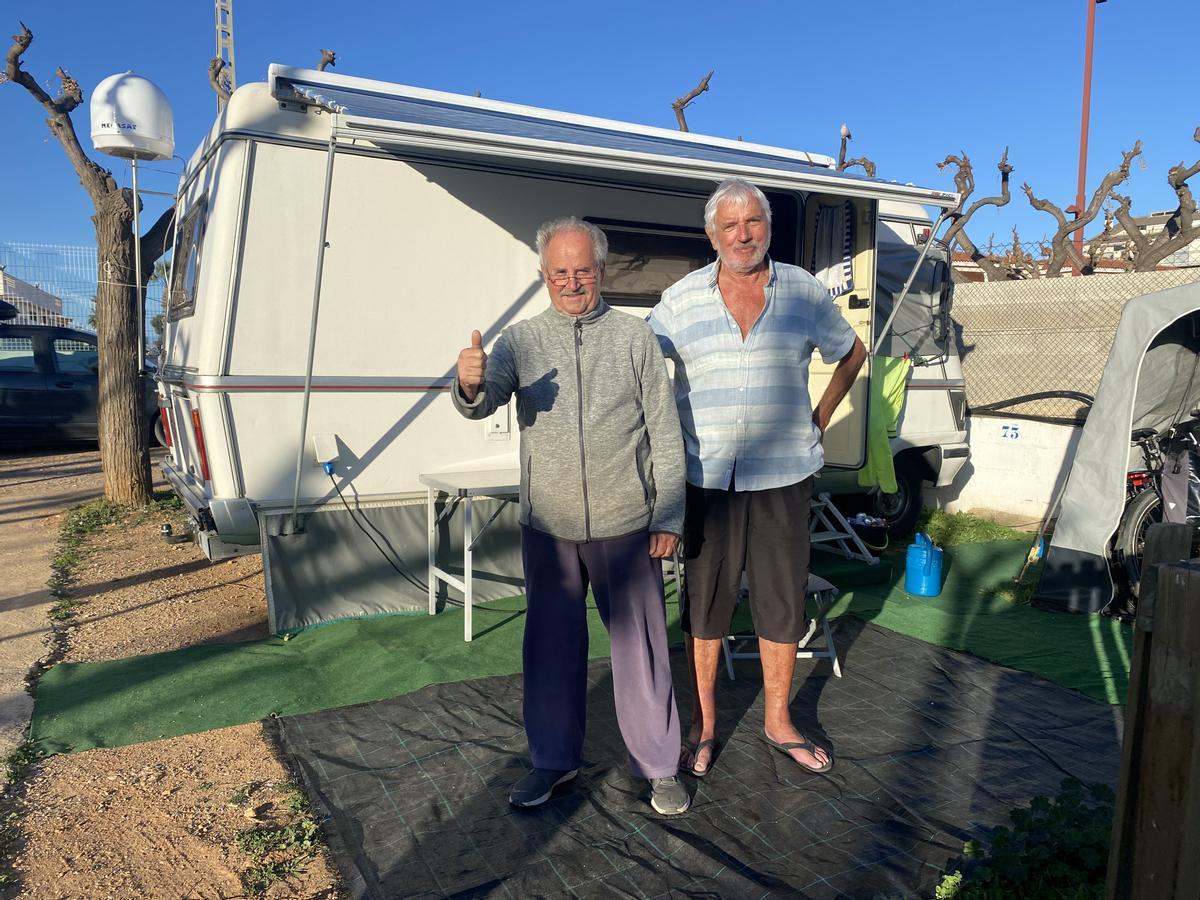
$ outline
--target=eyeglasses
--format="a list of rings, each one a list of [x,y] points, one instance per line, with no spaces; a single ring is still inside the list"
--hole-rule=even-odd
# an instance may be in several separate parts
[[[571,273],[559,271],[553,273],[547,274],[547,280],[556,286],[561,287],[568,285],[573,280],[582,285],[591,284],[597,280],[598,275],[596,270],[589,268],[577,270]]]

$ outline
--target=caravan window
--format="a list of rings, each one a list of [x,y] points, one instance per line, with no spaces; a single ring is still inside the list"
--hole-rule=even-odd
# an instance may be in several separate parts
[[[677,226],[622,221],[588,217],[587,221],[597,225],[605,232],[609,242],[609,253],[606,266],[603,294],[611,304],[652,308],[659,300],[663,291],[687,274],[712,262],[716,258],[711,244],[702,229]]]
[[[173,321],[192,315],[195,310],[198,263],[203,240],[207,209],[207,199],[202,197],[187,213],[177,228],[169,289],[168,320]]]

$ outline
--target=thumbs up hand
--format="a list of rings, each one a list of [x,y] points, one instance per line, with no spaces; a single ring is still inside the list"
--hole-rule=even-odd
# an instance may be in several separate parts
[[[484,383],[487,355],[483,349],[480,331],[476,330],[472,332],[470,345],[460,352],[457,365],[458,382],[463,395],[468,401],[473,401]]]

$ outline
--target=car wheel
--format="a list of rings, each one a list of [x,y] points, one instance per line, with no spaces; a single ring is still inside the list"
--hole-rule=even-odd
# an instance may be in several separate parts
[[[873,497],[874,514],[888,523],[888,535],[895,539],[904,538],[912,532],[916,524],[922,507],[921,498],[922,475],[916,462],[910,455],[901,455],[895,459],[895,473],[898,490],[894,493],[877,492]]]
[[[168,446],[166,437],[165,428],[161,414],[155,413],[152,433],[153,441],[156,446],[160,447],[164,447]]]

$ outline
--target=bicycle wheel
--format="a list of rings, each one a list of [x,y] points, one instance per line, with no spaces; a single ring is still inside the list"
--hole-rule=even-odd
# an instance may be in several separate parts
[[[1162,521],[1162,499],[1155,490],[1145,490],[1137,495],[1124,511],[1118,527],[1115,544],[1115,548],[1120,556],[1131,595],[1135,598],[1139,597],[1140,574],[1145,542],[1145,533],[1148,526]]]

